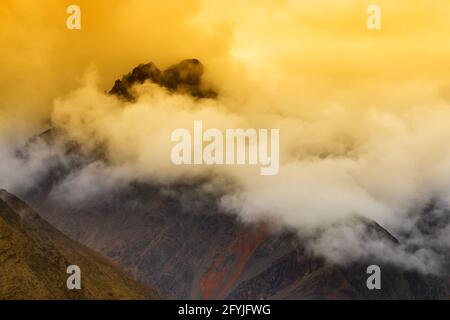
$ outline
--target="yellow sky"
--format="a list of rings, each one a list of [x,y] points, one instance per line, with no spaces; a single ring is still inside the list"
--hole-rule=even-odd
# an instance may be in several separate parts
[[[236,78],[257,80],[277,89],[271,92],[277,108],[289,111],[298,108],[291,100],[296,100],[299,106],[335,101],[352,104],[375,100],[378,104],[408,104],[413,94],[415,101],[438,95],[447,101],[450,97],[448,74],[450,70],[450,3],[446,0],[291,0],[203,1],[199,0],[167,1],[132,0],[78,0],[82,15],[82,31],[70,31],[65,27],[66,9],[74,1],[58,0],[3,0],[0,5],[0,67],[2,74],[0,81],[0,115],[32,116],[36,121],[47,118],[52,107],[52,100],[77,86],[86,69],[94,67],[99,71],[102,88],[108,89],[114,80],[141,62],[154,61],[163,67],[185,58],[196,57],[203,61],[213,81],[234,95],[243,84],[236,85]],[[366,28],[367,6],[374,3],[382,7],[382,30],[372,32]],[[379,98],[386,95],[392,98],[391,103]],[[399,91],[392,97],[392,86]],[[279,100],[277,94],[280,90],[284,96]]]

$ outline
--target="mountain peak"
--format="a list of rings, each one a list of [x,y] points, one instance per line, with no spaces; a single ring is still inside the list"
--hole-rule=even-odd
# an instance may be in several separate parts
[[[129,101],[132,101],[136,99],[131,90],[134,85],[139,84],[143,84],[146,80],[154,83],[166,89],[170,92],[175,92],[189,95],[196,98],[215,98],[218,94],[213,90],[206,87],[202,82],[202,78],[204,71],[204,65],[197,59],[186,59],[162,71],[152,62],[145,64],[141,64],[136,67],[129,73],[125,75],[120,79],[116,80],[114,85],[109,93]]]

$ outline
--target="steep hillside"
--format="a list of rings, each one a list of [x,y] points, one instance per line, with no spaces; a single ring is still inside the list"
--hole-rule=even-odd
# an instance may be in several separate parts
[[[74,206],[56,205],[50,201],[41,203],[48,215],[48,219],[72,237],[112,258],[149,285],[157,288],[163,296],[181,299],[309,299],[313,298],[326,299],[442,299],[448,296],[447,277],[442,278],[406,270],[372,259],[345,266],[334,265],[311,253],[299,235],[289,231],[272,232],[264,225],[245,225],[233,216],[220,211],[211,199],[203,198],[187,188],[170,196],[163,190],[144,184],[135,184],[117,192],[97,197],[93,201]],[[366,286],[366,267],[371,264],[381,265],[383,272],[383,290],[369,291]],[[374,236],[395,243],[396,239],[375,223],[361,220],[360,224],[367,224],[368,232],[374,231]],[[197,205],[189,208],[184,207],[186,202]]]
[[[116,266],[98,254],[63,235],[49,224],[19,199],[3,190],[0,191],[0,299],[146,299],[157,298],[156,292],[133,280]],[[81,269],[81,290],[67,290],[66,281],[69,275],[65,273],[69,265],[78,265]]]

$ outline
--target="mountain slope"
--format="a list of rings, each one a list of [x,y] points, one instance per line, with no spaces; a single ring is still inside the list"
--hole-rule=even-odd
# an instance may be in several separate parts
[[[133,280],[116,266],[89,249],[66,237],[41,218],[21,200],[1,189],[0,191],[0,299],[148,299],[157,297],[155,292]],[[82,290],[67,290],[66,281],[69,276],[66,272],[68,265],[78,265],[81,269]]]
[[[83,204],[67,206],[43,201],[40,205],[47,208],[48,219],[62,230],[82,243],[99,251],[120,264],[144,282],[156,288],[166,297],[181,299],[312,299],[442,299],[448,297],[448,277],[425,275],[390,265],[374,258],[345,266],[339,266],[328,262],[309,251],[297,233],[286,231],[273,233],[265,225],[245,225],[234,216],[221,212],[209,198],[196,195],[192,195],[188,189],[181,189],[179,194],[168,195],[163,190],[144,184],[135,184],[117,192],[103,195]],[[375,263],[382,268],[383,290],[369,291],[366,286],[366,267]],[[397,240],[377,224],[362,220],[361,224],[367,225],[368,230],[373,230],[373,236],[382,238],[395,244]],[[186,203],[197,204],[186,209]]]

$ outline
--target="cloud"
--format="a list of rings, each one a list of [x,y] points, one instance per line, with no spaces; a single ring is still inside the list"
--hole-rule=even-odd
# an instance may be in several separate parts
[[[344,107],[334,105],[322,111],[326,116],[307,121],[297,116],[274,116],[275,127],[280,128],[282,148],[280,173],[272,177],[260,176],[253,167],[216,166],[174,166],[169,159],[171,150],[170,135],[175,128],[191,128],[195,119],[202,119],[208,126],[221,129],[241,127],[245,128],[268,123],[266,118],[257,113],[248,115],[234,112],[235,106],[228,107],[229,99],[197,99],[185,94],[174,94],[152,83],[145,83],[134,88],[140,98],[133,102],[126,102],[101,91],[91,75],[84,86],[55,102],[52,119],[55,127],[66,132],[71,139],[92,150],[100,145],[106,147],[106,154],[112,168],[127,168],[129,180],[138,178],[155,183],[170,184],[182,179],[194,180],[199,177],[230,177],[233,187],[226,190],[217,188],[217,193],[222,194],[220,204],[224,210],[239,214],[244,221],[274,220],[276,225],[311,230],[331,228],[314,242],[313,248],[335,262],[350,261],[349,255],[356,259],[371,256],[378,256],[402,266],[428,273],[439,273],[441,255],[425,245],[432,240],[425,241],[421,234],[411,235],[402,239],[406,245],[394,247],[380,239],[364,239],[356,226],[353,234],[347,232],[350,227],[334,229],[333,225],[357,215],[379,222],[395,234],[408,225],[412,228],[416,218],[411,212],[423,210],[433,199],[439,199],[443,218],[448,214],[448,201],[447,182],[449,178],[450,155],[439,142],[442,135],[450,134],[450,127],[446,120],[450,115],[449,107],[434,100],[431,108],[413,107],[407,112],[394,112],[381,109],[369,109],[356,115]],[[88,170],[75,179],[75,184],[100,179],[103,175]],[[406,244],[421,238],[420,248],[410,252]],[[432,241],[446,246],[445,237],[438,236]],[[349,128],[348,123],[357,124]]]
[[[443,270],[443,264],[445,260],[443,253],[436,252],[432,247],[420,246],[410,246],[407,239],[403,239],[400,244],[395,243],[390,239],[368,233],[367,227],[360,223],[350,220],[333,226],[323,231],[312,241],[308,242],[311,250],[316,253],[324,256],[331,261],[340,265],[344,265],[354,261],[361,261],[378,264],[392,264],[400,267],[406,270],[412,270],[420,272],[424,274],[442,274]]]

